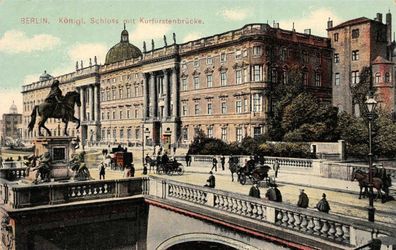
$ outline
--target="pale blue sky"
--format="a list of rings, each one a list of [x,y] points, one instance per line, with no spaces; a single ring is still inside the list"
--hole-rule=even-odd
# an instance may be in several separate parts
[[[313,34],[326,36],[326,22],[328,17],[334,19],[335,24],[351,19],[363,16],[373,18],[377,12],[384,13],[383,21],[389,9],[396,19],[395,0],[331,0],[326,1],[318,0],[258,0],[220,1],[206,0],[194,1],[168,0],[158,1],[142,0],[136,1],[116,0],[76,0],[72,1],[50,0],[0,0],[0,76],[0,114],[7,110],[14,99],[21,112],[21,97],[19,93],[23,84],[38,79],[39,75],[45,70],[54,75],[66,73],[74,69],[76,60],[83,60],[87,66],[89,57],[98,56],[99,62],[103,63],[105,54],[110,47],[119,42],[124,19],[136,19],[136,24],[127,24],[131,42],[141,49],[143,40],[151,45],[150,39],[155,38],[157,48],[163,45],[162,35],[167,35],[169,44],[172,32],[176,33],[178,42],[211,35],[233,29],[237,29],[248,23],[259,22],[272,24],[274,20],[280,23],[281,28],[291,29],[293,20],[297,31],[302,32],[304,28],[312,28]],[[205,23],[193,25],[143,25],[139,23],[140,17],[147,18],[195,18],[200,19]],[[47,18],[50,24],[24,24],[21,20],[25,17]],[[90,17],[108,19],[117,19],[119,24],[90,24]],[[85,24],[63,24],[59,22],[59,18],[84,19]]]

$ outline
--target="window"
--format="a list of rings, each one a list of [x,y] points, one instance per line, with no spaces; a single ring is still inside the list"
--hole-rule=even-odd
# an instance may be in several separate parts
[[[140,130],[141,129],[137,128],[135,130],[135,138],[138,139],[141,137],[140,134]]]
[[[359,29],[353,29],[352,32],[352,38],[354,39],[359,37]]]
[[[114,110],[112,113],[112,119],[115,120],[116,118],[116,112]]]
[[[182,108],[182,116],[186,116],[187,114],[187,105],[183,105]]]
[[[379,72],[378,71],[375,75],[375,83],[380,83],[380,80],[381,76]]]
[[[107,112],[107,120],[111,119],[110,118],[110,112]]]
[[[220,57],[220,61],[223,62],[227,61],[226,60],[226,55],[223,51],[223,53],[221,53]]]
[[[227,128],[221,128],[221,140],[226,141],[227,141]]]
[[[321,73],[319,72],[315,72],[315,86],[321,86]]]
[[[226,86],[227,84],[227,77],[226,72],[221,72],[221,86]]]
[[[130,117],[130,110],[128,108],[127,113],[127,119],[131,118]]]
[[[200,109],[199,104],[195,104],[194,107],[194,113],[195,115],[199,115],[200,113]]]
[[[194,89],[199,89],[200,85],[199,87],[199,77],[194,77]]]
[[[105,92],[103,91],[101,91],[101,101],[105,101]],[[25,103],[24,106],[24,111],[26,111],[25,108],[26,110],[25,105]]]
[[[113,132],[113,140],[117,139],[116,138],[116,129],[114,127]]]
[[[213,136],[213,127],[208,127],[207,130],[207,136],[210,138],[214,137]]]
[[[308,73],[307,72],[303,72],[303,83],[304,85],[308,85]]]
[[[139,114],[138,115],[139,111],[140,110],[136,109],[134,111],[134,118],[138,118]]]
[[[272,83],[276,83],[277,81],[277,72],[276,68],[273,68],[271,71],[271,81]]]
[[[134,87],[135,91],[135,97],[139,96],[139,86],[136,86]]]
[[[335,73],[335,84],[337,87],[340,83],[340,73]]]
[[[237,142],[241,142],[242,140],[242,128],[236,128],[236,140]]]
[[[116,91],[113,87],[112,92],[112,100],[115,100],[116,98]]]
[[[254,65],[253,68],[253,81],[258,82],[256,81],[261,81],[262,79],[262,65]]]
[[[359,71],[352,71],[351,74],[351,82],[353,85],[359,83]]]
[[[127,131],[127,138],[128,140],[132,139],[131,136],[132,138],[131,129],[132,128],[128,128]]]
[[[212,74],[208,74],[210,75],[207,75],[207,87],[209,88],[213,86],[213,78]]]
[[[207,113],[208,115],[212,115],[212,103],[208,103],[207,106]]]
[[[303,63],[308,63],[309,61],[308,53],[305,51],[303,51]]]
[[[333,37],[334,35],[334,41],[337,42],[339,38],[339,34],[338,33],[334,33]]]
[[[104,112],[102,112],[101,115],[101,119],[104,120]]]
[[[242,82],[242,71],[241,69],[237,69],[236,72],[236,84],[241,84]]]
[[[246,68],[244,68],[243,73],[243,78],[244,78],[243,82],[249,82],[250,79],[249,78],[248,69]]]
[[[200,60],[196,59],[194,61],[194,67],[198,67],[199,65],[199,61]]]
[[[185,91],[188,89],[187,84],[187,78],[183,78],[182,81],[182,90]]]
[[[334,55],[334,63],[339,63],[340,61],[339,55],[340,54],[336,53]]]
[[[221,105],[221,114],[226,114],[227,112],[227,106],[226,102],[222,102]]]
[[[237,100],[236,103],[236,113],[238,114],[242,113],[242,101],[241,100]]]
[[[119,119],[123,119],[123,111],[119,111]]]
[[[385,74],[384,82],[389,83],[390,81],[390,74],[391,73],[387,72]]]
[[[286,48],[282,48],[280,52],[280,59],[283,61],[287,59],[287,49]]]
[[[111,100],[110,95],[110,91],[108,88],[106,92],[107,98],[106,97],[107,101]]]
[[[284,84],[288,83],[288,73],[286,69],[284,69],[282,73],[282,80]]]
[[[123,89],[121,88],[119,88],[119,98],[122,99],[123,97]]]
[[[207,57],[207,64],[209,65],[213,64],[213,61],[212,57]]]
[[[359,50],[356,50],[352,51],[352,61],[356,61],[359,60]]]
[[[187,129],[186,127],[182,129],[183,140],[188,140],[188,127]]]
[[[237,59],[241,59],[242,58],[242,54],[241,50],[237,50],[235,53],[235,58]]]
[[[120,140],[122,141],[124,137],[124,129],[121,128],[120,131]]]
[[[131,91],[130,87],[127,87],[126,92],[127,90],[127,98],[130,98],[131,96]]]
[[[257,139],[260,135],[261,137],[262,131],[261,127],[254,127],[254,138]]]
[[[262,55],[262,48],[259,46],[254,46],[253,49],[253,54],[254,56],[258,56]]]
[[[261,112],[262,107],[261,102],[262,104],[262,99],[261,95],[257,93],[258,94],[253,94],[253,112]]]

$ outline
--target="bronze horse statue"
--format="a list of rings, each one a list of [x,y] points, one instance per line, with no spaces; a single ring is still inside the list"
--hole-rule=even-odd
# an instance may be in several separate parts
[[[67,131],[68,123],[69,121],[77,123],[77,130],[80,126],[80,120],[74,116],[74,107],[76,103],[79,108],[81,106],[80,95],[77,91],[69,91],[65,96],[61,104],[53,104],[45,102],[34,106],[31,116],[31,120],[28,126],[30,132],[33,130],[36,120],[37,113],[40,117],[40,121],[38,122],[38,126],[39,136],[43,135],[41,132],[41,128],[44,128],[47,132],[50,137],[51,135],[50,130],[45,126],[45,122],[50,118],[54,118],[61,119],[65,124],[64,135],[68,136]]]
[[[363,195],[363,198],[365,198],[365,195],[367,192],[369,184],[369,178],[368,174],[359,169],[353,171],[351,181],[358,180],[360,189],[359,198],[360,199],[361,199],[362,193],[362,189],[365,188],[365,191]],[[377,190],[377,194],[376,198],[382,198],[382,195],[381,190],[383,187],[383,183],[381,179],[376,177],[373,177],[373,187]]]

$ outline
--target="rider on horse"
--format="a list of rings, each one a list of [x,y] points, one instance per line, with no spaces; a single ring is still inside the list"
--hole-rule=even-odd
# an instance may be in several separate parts
[[[59,82],[58,80],[54,80],[51,86],[51,89],[48,95],[45,99],[45,102],[52,104],[54,104],[54,113],[57,112],[58,112],[60,106],[62,106],[66,109],[68,109],[70,108],[65,105],[61,105],[63,104],[64,97],[60,88],[59,87]]]

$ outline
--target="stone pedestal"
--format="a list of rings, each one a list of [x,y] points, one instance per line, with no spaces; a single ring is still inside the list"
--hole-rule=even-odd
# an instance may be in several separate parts
[[[56,137],[58,136],[53,136],[49,137],[39,137],[34,140],[35,150],[34,155],[39,156],[47,152],[49,152],[51,156],[51,163],[52,169],[50,178],[57,180],[64,179],[68,179],[73,176],[70,170],[69,171],[68,165],[71,155],[74,151],[72,144],[73,137],[62,136]]]

